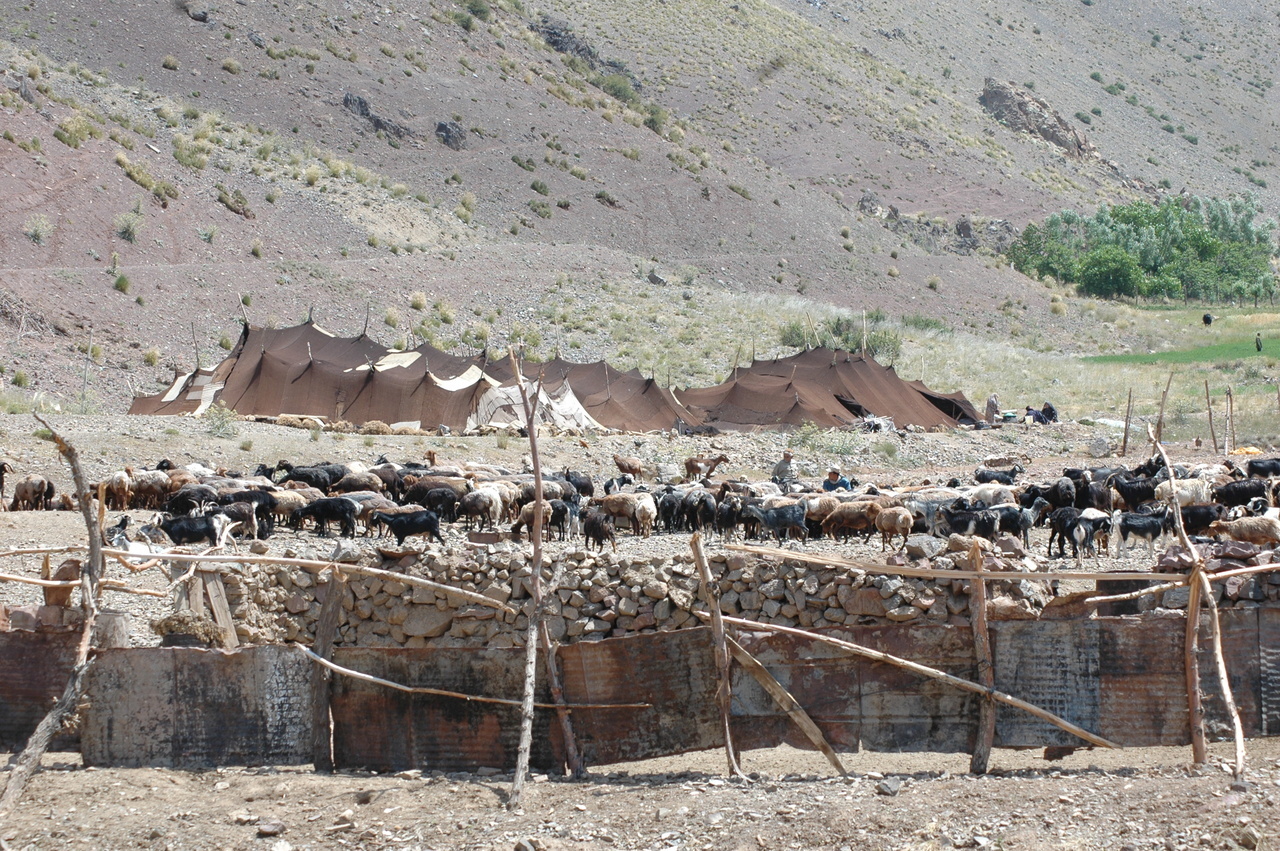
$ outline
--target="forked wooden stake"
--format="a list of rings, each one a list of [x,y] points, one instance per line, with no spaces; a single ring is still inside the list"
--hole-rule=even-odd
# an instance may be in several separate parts
[[[743,776],[732,741],[730,712],[731,702],[730,660],[719,602],[719,593],[713,593],[712,586],[714,581],[703,549],[700,533],[694,532],[690,543],[700,576],[703,601],[710,614],[717,674],[717,701],[720,712],[729,773],[733,776]]]
[[[969,581],[969,606],[979,684],[990,690],[994,690],[995,681],[988,626],[986,616],[986,601],[985,580],[979,579]],[[983,696],[979,705],[977,740],[971,757],[970,772],[974,774],[985,774],[988,768],[990,755],[993,746],[996,720],[996,708],[992,699]],[[979,572],[984,572],[982,562],[983,556],[979,545],[975,542],[970,552],[970,565]]]
[[[92,663],[88,657],[97,615],[98,586],[104,567],[100,529],[93,512],[92,502],[76,449],[63,438],[38,414],[34,417],[48,430],[61,455],[71,468],[81,512],[87,528],[89,556],[81,571],[81,587],[82,631],[71,676],[59,699],[33,732],[11,771],[3,794],[0,798],[0,824],[6,821],[17,805],[31,776],[39,766],[53,736],[71,715],[79,703],[85,674]]]

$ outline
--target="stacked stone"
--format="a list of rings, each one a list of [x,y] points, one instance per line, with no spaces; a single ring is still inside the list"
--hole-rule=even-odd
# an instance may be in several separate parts
[[[1280,569],[1275,571],[1230,577],[1222,581],[1210,583],[1214,596],[1220,608],[1253,608],[1280,605]],[[1280,553],[1249,543],[1233,541],[1196,546],[1204,561],[1206,573],[1213,574],[1243,568],[1275,564],[1280,568]],[[1157,572],[1186,573],[1194,563],[1193,557],[1184,547],[1174,545],[1163,554],[1157,564]],[[1160,597],[1158,606],[1169,609],[1186,609],[1189,604],[1189,588],[1184,586],[1166,591]]]
[[[470,550],[455,550],[385,562],[371,552],[364,556],[367,564],[482,594],[517,610],[511,613],[397,580],[352,575],[345,592],[336,643],[341,646],[519,646],[523,641],[529,612],[530,552],[512,544],[501,543]],[[895,623],[968,625],[968,581],[963,579],[926,579],[866,573],[860,570],[719,553],[710,555],[712,574],[718,577],[722,612],[767,623],[805,628]],[[577,550],[543,558],[544,576],[561,567],[564,576],[550,603],[549,629],[555,640],[571,642],[700,626],[692,610],[700,606],[698,575],[690,554],[665,557],[633,557]],[[228,594],[242,641],[312,639],[329,577],[289,568],[249,569],[239,581],[228,581]],[[1035,617],[1053,595],[1046,580],[1011,572],[1010,578],[989,582],[994,617]],[[950,553],[913,561],[915,566],[943,569],[968,568],[968,540],[959,540]],[[1010,564],[985,551],[980,555],[989,570],[1009,570]]]

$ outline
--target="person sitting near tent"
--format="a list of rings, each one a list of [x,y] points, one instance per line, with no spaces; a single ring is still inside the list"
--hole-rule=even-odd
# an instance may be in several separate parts
[[[1046,400],[1043,405],[1041,412],[1048,423],[1055,423],[1059,421],[1059,415],[1057,410],[1050,402]]]
[[[851,490],[852,486],[848,478],[843,476],[838,466],[834,465],[828,468],[828,473],[826,478],[822,484],[823,490],[829,492],[837,490]]]
[[[1024,421],[1030,424],[1047,424],[1049,421],[1043,413],[1035,409],[1031,406],[1026,406],[1024,417]]]
[[[789,449],[784,450],[782,459],[774,465],[771,475],[771,480],[776,484],[781,484],[785,481],[794,479],[795,475],[792,462],[793,452]]]

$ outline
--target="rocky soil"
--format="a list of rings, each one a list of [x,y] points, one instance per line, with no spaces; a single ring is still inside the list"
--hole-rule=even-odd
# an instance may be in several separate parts
[[[967,755],[861,753],[845,756],[850,778],[838,778],[819,755],[783,747],[743,755],[750,782],[728,780],[721,752],[708,752],[618,766],[598,766],[580,783],[537,775],[518,810],[505,809],[511,778],[498,774],[453,775],[344,773],[323,777],[298,767],[229,768],[200,773],[147,769],[83,769],[77,754],[50,754],[16,815],[0,828],[0,839],[7,848],[259,848],[283,851],[294,848],[733,848],[1274,848],[1280,840],[1280,746],[1274,738],[1249,741],[1249,774],[1241,785],[1222,769],[1230,749],[1216,743],[1209,767],[1191,768],[1189,748],[1081,751],[1052,764],[1035,752],[996,751],[988,777],[969,777]],[[520,469],[526,448],[519,439],[473,438],[322,436],[255,423],[240,423],[237,436],[215,439],[201,421],[134,418],[115,423],[92,418],[59,417],[52,424],[76,444],[92,477],[127,463],[153,463],[161,457],[243,468],[284,457],[299,460],[421,457],[428,446],[450,460],[483,460]],[[866,481],[917,480],[967,472],[988,454],[1026,453],[1036,474],[1084,462],[1096,429],[1071,424],[1028,432],[964,433],[867,438],[865,455],[829,456],[799,448],[797,455],[816,472],[834,460]],[[615,450],[664,461],[715,447],[734,459],[730,474],[758,475],[772,464],[787,437],[735,435],[696,439],[629,436],[548,439],[541,446],[548,465],[604,473]],[[68,512],[0,514],[0,548],[65,544],[84,539],[79,515]],[[0,417],[0,455],[11,457],[20,471],[51,472],[62,489],[70,483],[50,444],[31,435],[36,424],[28,417]],[[684,536],[657,536],[644,543],[621,534],[620,553],[671,556],[688,548]],[[164,610],[149,599],[116,596],[111,603],[135,613],[135,641],[150,641],[144,624]],[[327,555],[333,544],[310,535],[272,538],[270,547]],[[38,575],[39,563],[30,558],[7,558],[0,570]],[[899,446],[892,469],[870,446],[887,439]],[[0,587],[0,602],[29,602],[28,592],[10,584]],[[1208,460],[1190,446],[1170,448],[1176,460]],[[1145,555],[1098,567],[1149,568]],[[878,559],[876,546],[842,552]],[[150,570],[140,581],[160,587],[160,575]],[[450,546],[461,546],[461,533],[448,530]]]

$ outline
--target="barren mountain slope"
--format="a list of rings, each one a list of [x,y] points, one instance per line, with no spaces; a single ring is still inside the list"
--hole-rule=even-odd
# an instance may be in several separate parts
[[[0,2],[5,73],[0,210],[3,315],[18,341],[2,365],[26,372],[33,387],[76,398],[87,373],[90,401],[112,411],[200,356],[211,363],[242,318],[285,324],[313,314],[329,328],[413,344],[407,333],[499,345],[514,337],[658,369],[670,359],[638,350],[634,337],[687,333],[696,351],[675,364],[675,379],[701,379],[727,368],[736,349],[775,346],[777,317],[732,305],[738,293],[792,297],[986,327],[997,308],[1020,303],[1033,332],[1066,343],[1071,323],[1045,323],[1049,293],[979,254],[948,251],[959,216],[1022,222],[1053,209],[1127,197],[1168,179],[1171,188],[1223,195],[1266,181],[1274,155],[1263,145],[1274,95],[1262,71],[1274,63],[1276,19],[1243,4],[1201,13],[1188,7],[997,7],[928,8],[876,3],[566,3],[334,2],[209,4],[161,1],[35,4]],[[1079,161],[995,123],[976,101],[986,75],[1027,83],[1065,116],[1101,105],[1088,128],[1102,156]],[[91,326],[100,357],[84,371]],[[651,269],[672,283],[669,290],[645,281]],[[635,297],[654,296],[633,323]],[[433,309],[411,308],[417,291]]]

